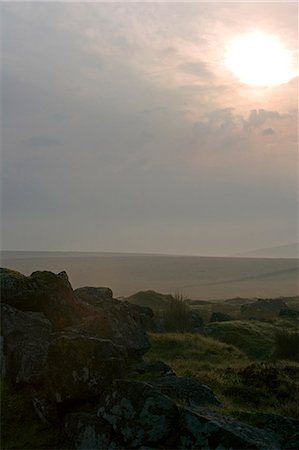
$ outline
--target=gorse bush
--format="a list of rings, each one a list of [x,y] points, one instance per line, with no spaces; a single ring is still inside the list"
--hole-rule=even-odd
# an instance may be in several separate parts
[[[275,335],[274,348],[274,352],[273,356],[278,359],[283,359],[295,361],[299,361],[299,332],[292,332],[281,330],[276,333]]]
[[[192,328],[191,311],[190,307],[184,300],[183,296],[181,294],[177,294],[172,298],[170,299],[162,314],[162,319],[165,331],[170,332],[182,332],[182,333],[190,331]]]

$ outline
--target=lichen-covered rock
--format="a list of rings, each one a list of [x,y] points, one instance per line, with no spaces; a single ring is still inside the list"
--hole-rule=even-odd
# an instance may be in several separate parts
[[[164,377],[148,382],[162,393],[173,399],[185,402],[189,405],[193,404],[202,405],[211,404],[216,405],[220,405],[220,402],[217,398],[213,392],[207,385],[203,384],[192,378],[188,377],[183,377],[172,376],[168,377]]]
[[[36,313],[32,313],[20,311],[13,307],[2,303],[1,306],[1,331],[3,338],[3,357],[5,368],[5,375],[12,383],[29,383],[33,384],[42,382],[44,378],[44,374],[49,344],[49,340],[51,331],[51,324],[42,314]]]
[[[228,416],[206,410],[196,411],[187,408],[182,411],[180,426],[180,433],[178,445],[178,449],[219,449],[224,450],[241,449],[275,450],[281,448],[277,442],[274,435],[263,430],[263,431],[240,422]]]
[[[81,305],[73,291],[65,272],[62,272],[57,275],[51,272],[45,271],[38,271],[33,273],[28,277],[9,269],[0,269],[1,289],[1,301],[25,312],[30,311],[39,312],[43,313],[56,329],[61,329],[75,323],[77,318],[82,314],[82,309]]]
[[[111,383],[113,379],[123,376],[125,365],[125,356],[123,348],[114,344],[109,340],[95,338],[74,333],[58,332],[49,347],[48,353],[46,377],[46,390],[49,399],[54,400],[58,403],[68,400],[89,398],[93,396],[101,394],[107,385]]]
[[[178,409],[175,403],[169,398],[165,396],[146,383],[134,381],[120,380],[115,380],[111,386],[105,391],[102,397],[98,411],[98,416],[111,424],[114,431],[124,443],[126,448],[138,448],[141,446],[154,445],[167,438],[171,431],[176,425],[178,418]]]
[[[113,438],[113,433],[112,426],[107,422],[101,419],[95,414],[81,412],[68,414],[64,421],[67,434],[73,443],[75,449],[89,450],[100,449],[98,450],[105,449],[109,450],[123,448],[123,446],[117,442],[117,440]]]
[[[113,340],[115,342],[125,347],[130,356],[140,356],[150,349],[150,345],[149,340],[141,320],[137,320],[135,307],[127,302],[120,301],[106,296],[102,296],[102,288],[93,288],[86,287],[75,290],[76,294],[83,304],[88,302],[89,309],[89,313],[81,322],[79,327],[80,331],[86,332],[92,335]]]

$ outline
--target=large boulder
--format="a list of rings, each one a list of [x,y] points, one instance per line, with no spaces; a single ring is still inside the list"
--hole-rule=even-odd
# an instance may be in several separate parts
[[[280,298],[270,299],[265,299],[259,298],[254,302],[247,304],[242,305],[240,309],[241,316],[245,319],[256,318],[257,320],[266,319],[276,318],[279,314],[282,309],[287,309],[287,306],[284,300]]]
[[[178,449],[219,449],[223,450],[240,449],[247,449],[270,450],[279,449],[280,447],[276,440],[274,435],[269,432],[255,428],[238,421],[231,417],[209,411],[204,409],[196,411],[186,408],[182,412],[180,426]]]
[[[126,362],[123,348],[116,345],[110,340],[96,338],[82,335],[70,332],[58,332],[50,344],[48,352],[46,376],[46,384],[45,386],[48,398],[59,403],[69,400],[73,400],[86,399],[101,394],[106,387],[111,383],[113,379],[123,376]]]
[[[176,404],[168,397],[162,394],[147,383],[124,380],[115,380],[113,383],[103,394],[98,412],[98,416],[111,424],[114,431],[124,444],[126,448],[138,448],[142,446],[147,446],[156,445],[167,438],[178,421],[179,413]]]
[[[1,332],[3,340],[2,342],[3,348],[2,357],[4,366],[3,373],[8,379],[14,383],[29,383],[34,384],[43,382],[51,330],[51,325],[44,315],[39,313],[32,313],[20,311],[13,307],[2,303],[1,306]]]
[[[84,314],[84,309],[74,293],[70,284],[66,273],[62,272],[57,275],[51,272],[45,271],[38,271],[33,273],[28,277],[9,269],[0,269],[1,291],[1,301],[25,312],[29,311],[40,312],[44,314],[56,329],[61,329],[67,326],[74,324],[80,315]]]
[[[74,449],[86,450],[103,449],[120,449],[124,447],[116,441],[113,435],[112,425],[98,417],[96,413],[84,412],[79,412],[68,414],[65,419],[65,426],[67,434],[74,446]]]
[[[135,305],[131,305],[127,302],[117,300],[107,295],[103,295],[103,288],[93,288],[85,287],[75,290],[76,295],[81,302],[89,307],[89,313],[81,322],[79,328],[82,331],[98,337],[110,339],[119,344],[125,347],[130,356],[140,356],[150,349],[150,345],[149,340],[144,327],[140,318],[140,312],[137,316]],[[147,311],[142,312],[146,315]]]
[[[168,376],[164,377],[148,382],[162,393],[177,401],[181,401],[190,405],[192,404],[203,405],[209,404],[218,406],[221,404],[211,389],[207,385],[203,384],[192,378],[188,377]]]

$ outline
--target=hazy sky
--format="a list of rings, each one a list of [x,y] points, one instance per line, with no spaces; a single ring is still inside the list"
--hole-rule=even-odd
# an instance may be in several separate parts
[[[255,88],[244,84],[229,71],[225,63],[226,52],[236,37],[254,29],[277,36],[296,60],[298,36],[298,7],[296,3],[103,3],[21,3],[2,3],[2,149],[2,248],[13,250],[41,250],[128,251],[214,255],[233,254],[240,251],[286,244],[297,240],[297,204],[298,78],[277,87]]]

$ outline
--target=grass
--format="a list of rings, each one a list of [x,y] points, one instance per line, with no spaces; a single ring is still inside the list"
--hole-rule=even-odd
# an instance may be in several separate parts
[[[274,412],[293,417],[299,418],[299,363],[284,361],[259,361],[251,362],[247,355],[235,346],[223,343],[213,339],[193,334],[157,334],[151,333],[152,348],[147,356],[152,360],[161,359],[172,367],[179,376],[191,376],[201,382],[209,385],[224,405],[221,411],[238,416],[244,412],[257,411]]]
[[[273,352],[273,348],[275,339],[275,334],[277,331],[277,327],[273,324],[259,321],[255,321],[238,321],[218,322],[210,323],[208,326],[208,334],[212,337],[228,344],[233,344],[246,354],[251,359],[266,359],[270,357]]]
[[[65,433],[56,426],[42,423],[34,412],[31,400],[30,392],[24,388],[18,388],[14,387],[7,382],[2,380],[1,385],[1,450],[16,449],[48,449],[52,448],[59,449],[64,449],[73,447],[68,441]]]

